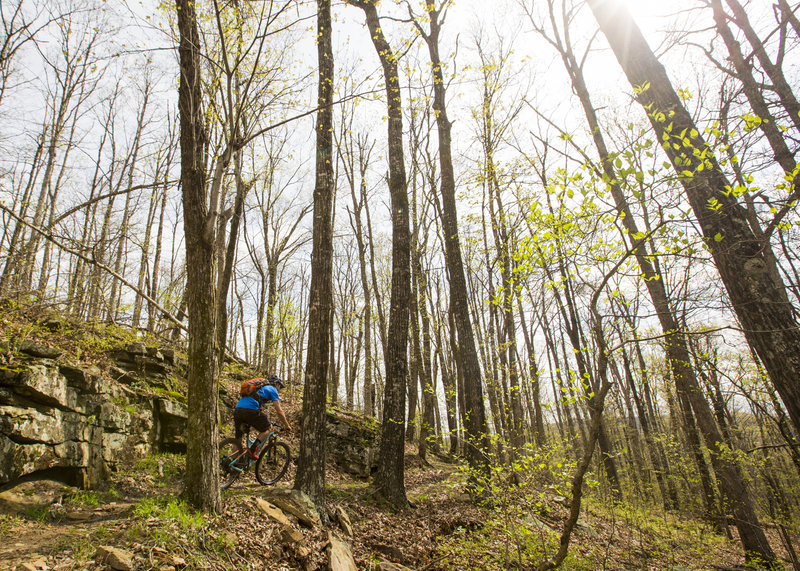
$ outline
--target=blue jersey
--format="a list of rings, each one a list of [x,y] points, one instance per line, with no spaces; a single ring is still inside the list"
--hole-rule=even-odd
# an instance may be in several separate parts
[[[279,401],[278,391],[273,385],[266,385],[254,393],[257,397],[251,396],[246,396],[241,398],[236,404],[236,408],[250,409],[259,410],[262,404],[265,402]]]

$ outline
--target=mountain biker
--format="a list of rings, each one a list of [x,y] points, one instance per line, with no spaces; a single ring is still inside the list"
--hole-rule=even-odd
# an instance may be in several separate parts
[[[240,429],[240,424],[246,424],[258,431],[257,440],[251,449],[254,453],[269,433],[271,423],[267,414],[260,410],[262,405],[271,402],[285,430],[291,431],[291,427],[281,407],[278,390],[284,388],[284,383],[277,375],[273,374],[266,380],[266,384],[248,396],[244,396],[237,402],[233,415],[235,430],[235,437],[243,444],[244,432]]]

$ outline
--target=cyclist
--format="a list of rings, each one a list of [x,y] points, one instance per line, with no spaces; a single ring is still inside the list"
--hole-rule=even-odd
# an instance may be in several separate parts
[[[269,433],[271,424],[268,415],[261,411],[261,406],[266,403],[272,403],[283,426],[287,431],[291,431],[291,427],[281,407],[278,390],[284,388],[284,383],[277,375],[273,374],[266,380],[266,384],[248,396],[244,396],[237,402],[233,415],[235,430],[235,437],[243,444],[243,438],[244,434],[240,428],[240,424],[245,424],[259,431],[256,442],[250,450],[254,453]]]

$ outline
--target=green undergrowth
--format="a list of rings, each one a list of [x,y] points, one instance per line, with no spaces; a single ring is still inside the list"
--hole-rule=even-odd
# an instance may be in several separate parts
[[[122,474],[137,478],[144,477],[154,482],[158,487],[173,489],[181,480],[184,473],[186,460],[184,454],[162,453],[156,453],[143,457],[136,461],[136,466],[130,471]]]
[[[228,568],[229,552],[236,546],[236,538],[218,529],[221,522],[219,517],[197,511],[188,505],[185,500],[172,497],[157,499],[146,498],[138,503],[133,512],[136,521],[125,530],[125,540],[130,543],[145,545],[158,549],[163,553],[179,554],[184,561],[186,569],[208,569],[211,562],[214,569]]]
[[[626,544],[633,555],[644,564],[663,564],[667,562],[675,566],[691,562],[693,568],[710,568],[718,562],[720,553],[727,551],[737,552],[740,548],[738,543],[714,531],[712,525],[708,522],[697,519],[688,514],[668,513],[653,506],[632,506],[624,502],[615,503],[602,501],[592,497],[587,500],[584,509],[585,517],[594,519],[606,529],[615,529],[624,530]]]
[[[95,492],[89,491],[87,492],[80,492],[71,496],[65,501],[65,505],[79,507],[95,507],[99,505],[101,501],[100,495]]]
[[[516,568],[526,569],[554,555],[558,547],[558,538],[555,534],[539,529],[534,525],[527,525],[517,521],[511,534],[506,521],[501,517],[491,517],[482,529],[472,531],[459,527],[451,534],[441,539],[434,558],[440,561],[441,569],[458,570],[468,568],[498,571]],[[593,571],[598,568],[596,562],[572,550],[560,568],[581,571]]]
[[[185,500],[173,498],[145,498],[136,505],[133,512],[137,517],[144,518],[153,518],[167,522],[173,522],[177,524],[177,528],[182,531],[191,531],[202,527],[206,524],[207,518],[202,512],[198,512],[189,507]]]

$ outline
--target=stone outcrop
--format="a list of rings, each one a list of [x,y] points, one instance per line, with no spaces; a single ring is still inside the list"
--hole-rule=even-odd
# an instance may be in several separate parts
[[[66,351],[31,341],[14,343],[15,351],[3,350],[0,368],[0,486],[16,483],[22,477],[52,479],[83,488],[95,487],[120,465],[156,452],[185,452],[186,400],[180,389],[185,386],[186,362],[171,349],[153,347],[137,342],[106,352],[111,362],[104,373],[97,366],[75,365]],[[375,422],[345,411],[331,410],[327,417],[328,455],[341,471],[367,478],[377,466],[377,431]],[[223,413],[232,409],[236,401],[221,388],[220,399]]]
[[[186,448],[183,435],[187,413],[182,395],[168,389],[177,385],[183,363],[176,359],[174,352],[145,347],[140,342],[109,353],[114,360],[109,379],[96,367],[82,368],[60,359],[62,352],[33,343],[23,343],[12,363],[0,369],[0,486],[35,473],[82,487],[93,487],[121,462],[138,458],[155,451],[179,451]]]
[[[339,469],[352,475],[367,477],[377,468],[378,448],[377,428],[374,422],[352,413],[339,410],[335,410],[327,412],[326,427],[328,435],[327,444],[327,451]]]

